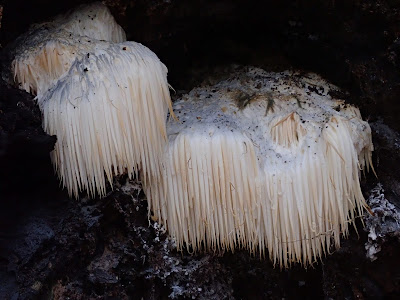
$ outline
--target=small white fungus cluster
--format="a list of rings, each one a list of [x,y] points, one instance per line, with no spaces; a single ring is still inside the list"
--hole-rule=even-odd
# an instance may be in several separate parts
[[[53,22],[38,25],[23,37],[12,65],[16,80],[24,90],[35,94],[43,115],[43,127],[46,132],[57,137],[57,142],[51,156],[54,165],[63,184],[71,195],[78,197],[79,191],[86,190],[93,197],[96,193],[104,197],[106,190],[106,179],[111,183],[113,175],[128,173],[130,177],[139,169],[143,169],[144,179],[159,173],[159,159],[162,155],[166,139],[165,122],[168,108],[171,104],[167,80],[167,69],[152,51],[139,43],[127,42],[124,31],[115,21],[107,7],[99,3],[95,3],[79,7],[66,16],[57,17]]]
[[[23,35],[18,41],[22,46],[17,48],[14,61],[12,63],[15,81],[19,83],[21,88],[31,93],[39,95],[47,90],[56,81],[70,69],[71,65],[75,60],[92,51],[94,48],[99,47],[98,41],[118,43],[126,41],[126,36],[124,31],[121,26],[116,23],[108,8],[100,3],[95,2],[91,4],[81,6],[66,15],[61,15],[51,22],[34,25],[27,34]]]
[[[362,120],[358,109],[330,96],[329,92],[335,88],[311,73],[304,76],[293,72],[269,73],[251,67],[247,72],[235,74],[229,79],[212,86],[195,89],[174,104],[174,110],[180,122],[170,122],[167,126],[169,142],[165,155],[162,175],[145,186],[151,209],[154,214],[176,240],[179,248],[184,245],[193,249],[226,250],[245,248],[264,257],[266,248],[273,262],[286,267],[295,261],[307,265],[331,251],[332,238],[335,248],[340,246],[340,234],[347,235],[349,223],[362,214],[366,205],[359,184],[360,171],[370,167],[372,146],[370,126]]]

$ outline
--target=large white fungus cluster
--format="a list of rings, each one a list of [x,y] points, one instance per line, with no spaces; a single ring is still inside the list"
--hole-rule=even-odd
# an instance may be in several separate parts
[[[360,170],[370,170],[372,147],[370,126],[361,117],[358,109],[332,96],[336,88],[316,75],[293,72],[269,73],[257,68],[249,68],[234,72],[230,78],[214,85],[194,89],[175,103],[173,108],[179,119],[166,122],[168,107],[173,115],[167,80],[167,69],[154,53],[141,44],[127,41],[123,30],[115,21],[106,6],[97,3],[83,6],[65,16],[57,17],[54,21],[36,26],[22,38],[12,65],[15,79],[22,89],[35,94],[43,116],[43,129],[58,139],[51,156],[55,169],[70,195],[77,197],[83,189],[91,196],[105,196],[107,180],[111,184],[114,175],[126,173],[132,178],[139,170],[149,202],[149,212],[165,226],[180,248],[185,247],[192,250],[231,250],[245,248],[263,257],[268,255],[275,264],[285,267],[297,262],[308,266],[340,245],[340,235],[347,236],[349,225],[368,208],[360,188]]]
[[[159,173],[160,160],[166,141],[166,119],[168,108],[171,104],[167,80],[167,69],[152,51],[139,43],[127,42],[122,28],[117,24],[106,6],[100,3],[95,3],[80,7],[66,16],[57,17],[54,21],[36,26],[22,38],[12,65],[16,82],[25,90],[35,94],[43,115],[43,127],[46,132],[57,137],[57,142],[51,156],[54,165],[63,184],[71,195],[78,197],[79,191],[86,190],[92,197],[96,194],[104,197],[106,190],[106,181],[112,182],[112,176],[127,172],[131,177],[139,169],[143,169],[144,179]]]
[[[176,102],[173,107],[180,122],[168,122],[167,127],[169,143],[165,153],[162,176],[146,183],[146,191],[153,214],[177,241],[178,248],[185,246],[194,250],[206,249],[210,250],[246,248],[264,257],[266,249],[273,262],[285,267],[295,262],[308,265],[340,245],[340,234],[347,235],[349,224],[367,208],[359,183],[360,170],[368,169],[371,164],[372,145],[370,126],[362,120],[358,109],[330,96],[330,92],[336,88],[312,73],[302,76],[297,72],[270,73],[252,67],[247,72],[234,74],[231,78],[212,86],[196,88]]]

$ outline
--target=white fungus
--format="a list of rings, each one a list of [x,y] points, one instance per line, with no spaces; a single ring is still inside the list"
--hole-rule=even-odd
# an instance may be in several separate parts
[[[63,184],[71,195],[78,197],[80,190],[87,190],[90,196],[104,196],[106,192],[106,180],[111,183],[114,175],[125,173],[131,178],[140,168],[143,172],[144,180],[151,176],[159,176],[160,160],[167,140],[166,133],[166,120],[168,107],[172,109],[167,80],[167,69],[152,51],[137,42],[125,42],[125,34],[120,26],[116,24],[107,7],[99,3],[79,7],[66,16],[57,17],[53,22],[40,25],[28,33],[17,50],[13,66],[16,81],[27,91],[37,94],[37,100],[43,116],[43,128],[48,134],[57,136],[57,142],[50,156],[55,168]]]
[[[47,90],[59,78],[68,71],[75,60],[91,51],[96,45],[96,40],[119,43],[126,41],[125,31],[115,21],[109,10],[105,5],[96,2],[88,5],[79,6],[77,9],[67,14],[67,16],[58,16],[54,21],[35,25],[25,34],[19,40],[20,46],[16,49],[15,58],[12,63],[12,68],[15,81],[20,84],[20,88],[30,93],[39,95]]]
[[[165,127],[167,112],[170,101],[167,79],[167,69],[149,49],[140,44],[131,42],[117,44],[109,44],[107,48],[101,48],[82,58],[75,61],[68,73],[64,76],[47,92],[37,97],[38,103],[43,115],[43,127],[46,132],[57,137],[57,142],[51,156],[54,165],[63,183],[70,193],[77,197],[80,189],[88,190],[93,197],[97,191],[100,196],[105,196],[106,177],[111,184],[113,175],[126,173],[130,176],[140,168],[143,172],[145,179],[159,172],[159,162],[167,139]]]
[[[362,120],[358,109],[330,96],[329,92],[336,88],[313,74],[301,75],[295,72],[269,73],[253,67],[244,72],[235,74],[229,79],[212,86],[196,88],[172,106],[180,122],[168,122],[167,127],[169,143],[165,153],[161,177],[153,179],[144,186],[149,200],[149,208],[177,242],[178,248],[186,247],[193,250],[233,250],[237,248],[245,248],[264,257],[266,252],[273,262],[285,268],[296,262],[308,266],[340,244],[340,234],[348,235],[348,225],[367,208],[359,183],[360,171],[371,166],[372,145],[370,126]]]
[[[61,28],[73,34],[81,36],[86,36],[94,39],[111,42],[118,43],[126,41],[126,35],[121,26],[117,24],[108,7],[100,2],[93,2],[95,3],[86,4],[79,6],[75,9],[65,15],[61,15],[55,18],[54,22],[58,28]]]

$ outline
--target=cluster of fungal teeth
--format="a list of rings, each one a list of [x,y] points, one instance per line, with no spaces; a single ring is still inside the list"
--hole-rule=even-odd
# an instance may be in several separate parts
[[[168,109],[171,105],[167,75],[167,69],[152,51],[138,43],[126,41],[125,32],[115,21],[107,7],[99,2],[79,7],[65,16],[59,16],[53,22],[37,25],[21,38],[21,47],[17,48],[15,58],[12,64],[15,79],[22,89],[37,95],[36,98],[43,115],[43,127],[46,132],[57,137],[57,142],[51,158],[60,179],[71,195],[78,197],[80,191],[85,190],[92,196],[106,194],[106,182],[112,183],[113,176],[127,172],[131,178],[140,168],[145,175],[144,180],[151,176],[158,176],[161,156],[167,140],[165,122]]]
[[[232,250],[242,247],[263,257],[268,256],[275,263],[285,268],[296,262],[308,266],[340,244],[340,235],[348,235],[348,227],[367,207],[360,188],[360,170],[370,169],[372,148],[370,125],[362,120],[358,109],[330,96],[336,88],[314,74],[301,75],[295,72],[269,73],[255,67],[239,71],[226,80],[212,86],[195,89],[174,103],[172,110],[167,81],[167,70],[154,53],[141,44],[125,41],[125,34],[104,5],[98,3],[81,7],[67,16],[59,16],[55,21],[37,26],[21,39],[22,43],[12,64],[16,80],[22,89],[35,94],[43,116],[43,128],[58,139],[51,157],[57,173],[70,194],[78,197],[80,191],[85,190],[92,196],[106,194],[106,181],[112,183],[113,176],[127,172],[130,177],[140,172],[149,203],[149,213],[166,227],[180,249],[184,247],[194,250]],[[166,123],[168,108],[177,114],[178,120],[170,120]]]
[[[174,104],[173,108],[180,122],[168,122],[167,129],[169,142],[163,161],[163,175],[150,181],[145,187],[150,206],[156,218],[161,221],[176,240],[179,248],[184,246],[195,251],[204,249],[209,250],[246,248],[262,257],[268,255],[274,263],[286,267],[295,261],[309,266],[317,259],[330,252],[332,244],[336,247],[340,247],[340,234],[348,235],[348,226],[367,207],[359,185],[360,170],[371,167],[372,144],[370,127],[360,117],[359,110],[351,106],[343,106],[341,100],[332,99],[328,92],[334,87],[312,73],[302,77],[296,72],[269,73],[257,68],[250,68],[213,86],[195,89]],[[272,97],[274,111],[266,113]],[[243,90],[254,97],[243,97]],[[320,91],[314,92],[316,85]]]

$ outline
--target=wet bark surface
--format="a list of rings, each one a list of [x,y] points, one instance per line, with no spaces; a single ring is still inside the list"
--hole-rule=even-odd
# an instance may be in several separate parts
[[[360,219],[347,240],[343,239],[341,248],[306,270],[297,264],[288,270],[281,270],[269,261],[250,256],[247,251],[241,250],[234,253],[208,253],[190,254],[190,249],[178,252],[162,227],[147,216],[147,204],[139,182],[116,177],[114,188],[105,198],[89,200],[83,196],[80,201],[70,199],[60,187],[48,157],[57,138],[45,134],[41,128],[41,116],[32,96],[2,82],[0,89],[0,297],[8,299],[40,299],[47,297],[58,299],[118,298],[149,299],[186,298],[220,299],[311,298],[320,297],[353,299],[394,297],[400,295],[400,254],[399,229],[385,230],[385,221],[398,220],[387,211],[377,209],[374,218],[364,230]],[[385,190],[384,197],[400,211],[400,176],[398,170],[400,155],[399,115],[400,73],[400,1],[267,1],[262,4],[255,1],[107,1],[117,20],[127,32],[128,39],[140,42],[151,48],[169,68],[169,81],[180,94],[218,74],[232,63],[258,66],[268,70],[295,68],[319,73],[343,89],[342,97],[359,106],[364,117],[370,120],[375,148],[374,163],[378,178],[369,173],[361,184],[366,198],[379,181]],[[44,20],[82,1],[57,2],[44,0],[27,3],[18,1],[4,1],[1,34],[2,55],[6,58],[9,44],[32,23]],[[367,257],[365,244],[371,241],[371,227],[377,235],[373,245],[380,248],[374,261]]]

